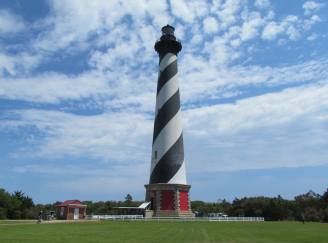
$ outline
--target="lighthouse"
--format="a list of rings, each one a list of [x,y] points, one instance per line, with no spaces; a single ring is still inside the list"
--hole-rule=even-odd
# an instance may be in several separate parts
[[[146,189],[146,201],[151,203],[151,216],[160,217],[168,216],[181,217],[192,217],[195,215],[191,212],[189,192],[191,186],[187,185],[183,138],[180,103],[180,97],[178,75],[177,55],[181,51],[182,47],[181,43],[177,40],[174,34],[174,29],[172,26],[168,25],[162,28],[162,35],[159,40],[155,43],[155,49],[159,56],[159,72],[157,86],[156,103],[152,145],[151,163],[149,184],[145,185]]]

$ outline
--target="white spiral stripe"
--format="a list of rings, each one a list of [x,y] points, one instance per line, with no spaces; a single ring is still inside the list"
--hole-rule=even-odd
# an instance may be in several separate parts
[[[157,96],[156,103],[156,113],[155,115],[156,117],[158,112],[162,107],[169,99],[172,96],[178,91],[179,87],[178,79],[178,75],[177,74],[174,76],[167,82],[165,84],[161,89]]]
[[[174,144],[179,138],[182,132],[181,111],[180,113],[180,109],[176,114],[166,125],[160,132],[153,144],[152,150],[152,154],[151,171],[152,172],[158,162],[165,154]],[[157,157],[156,158],[155,153],[157,153]]]
[[[186,176],[185,162],[184,160],[181,166],[177,172],[170,180],[168,183],[173,184],[185,184],[187,183]]]
[[[175,55],[171,53],[167,53],[163,58],[160,63],[159,65],[159,69],[161,73],[166,67],[177,59],[176,55]]]

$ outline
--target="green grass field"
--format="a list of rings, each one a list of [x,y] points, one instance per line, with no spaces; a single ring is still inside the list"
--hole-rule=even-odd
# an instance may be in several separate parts
[[[23,224],[34,223],[37,221],[35,220],[0,220],[0,225],[15,224]]]
[[[95,222],[60,224],[43,224],[39,225],[35,224],[8,224],[3,221],[0,225],[0,242],[5,243],[10,242],[14,243],[25,242],[37,243],[57,242],[65,243],[74,242],[80,243],[87,242],[94,242],[98,243],[105,242],[154,242],[159,243],[163,242],[167,243],[182,242],[283,242],[310,242],[321,243],[328,242],[328,224],[312,223],[307,223],[303,225],[297,222],[273,222],[251,223],[215,222],[128,222]]]

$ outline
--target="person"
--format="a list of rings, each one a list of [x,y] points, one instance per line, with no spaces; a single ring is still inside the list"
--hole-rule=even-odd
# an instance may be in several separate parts
[[[42,209],[39,213],[38,219],[37,223],[41,223],[42,221],[42,216],[43,212]]]
[[[305,217],[303,213],[301,216],[302,223],[305,224]]]

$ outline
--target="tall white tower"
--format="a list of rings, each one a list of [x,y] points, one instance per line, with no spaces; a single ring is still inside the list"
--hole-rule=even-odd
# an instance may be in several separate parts
[[[154,216],[170,216],[189,217],[193,216],[190,207],[189,190],[191,185],[187,185],[184,152],[182,126],[181,117],[179,88],[177,62],[177,55],[183,47],[174,35],[174,27],[167,25],[162,28],[162,35],[159,41],[155,42],[155,49],[159,55],[159,74],[157,86],[156,106],[153,136],[150,176],[149,184],[145,185],[146,189],[146,200],[151,202],[151,207],[154,212]]]

